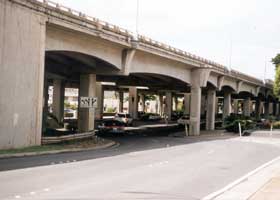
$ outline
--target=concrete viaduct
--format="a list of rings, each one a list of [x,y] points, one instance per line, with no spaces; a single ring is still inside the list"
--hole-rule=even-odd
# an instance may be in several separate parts
[[[222,65],[161,43],[141,35],[134,36],[131,32],[76,11],[46,0],[0,0],[0,83],[1,87],[0,110],[0,149],[37,145],[41,145],[41,138],[43,115],[43,111],[46,106],[47,88],[50,84],[54,86],[54,112],[58,118],[62,117],[63,87],[78,87],[80,96],[98,96],[99,106],[95,111],[91,109],[79,109],[78,127],[81,132],[89,131],[94,129],[94,117],[102,116],[102,87],[101,82],[115,82],[117,86],[127,87],[129,91],[129,112],[135,119],[137,115],[137,104],[138,92],[136,86],[148,87],[162,97],[165,96],[165,114],[170,117],[172,110],[172,94],[179,93],[185,95],[185,111],[190,113],[190,135],[199,135],[200,131],[201,102],[207,100],[205,104],[206,118],[206,128],[212,131],[215,127],[216,96],[224,97],[223,115],[227,116],[232,112],[237,112],[236,107],[238,100],[242,99],[244,103],[244,115],[250,115],[252,111],[252,102],[255,102],[254,112],[258,115],[263,114],[279,114],[279,102],[272,94],[272,81],[263,81],[237,71],[231,70]]]

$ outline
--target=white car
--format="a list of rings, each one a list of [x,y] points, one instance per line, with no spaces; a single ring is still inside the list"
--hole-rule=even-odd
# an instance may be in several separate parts
[[[125,123],[127,125],[131,125],[133,124],[133,120],[131,116],[129,114],[123,113],[117,113],[114,118],[115,120]]]
[[[186,126],[184,125],[189,123],[189,115],[185,115],[183,116],[177,120],[178,125],[184,126]]]

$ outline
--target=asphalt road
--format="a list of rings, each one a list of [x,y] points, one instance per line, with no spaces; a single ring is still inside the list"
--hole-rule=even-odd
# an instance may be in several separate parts
[[[43,199],[98,200],[111,200],[119,199],[123,200],[144,199],[149,200],[180,199],[185,200],[199,199],[219,189],[261,165],[280,155],[279,146],[266,140],[262,142],[254,142],[254,138],[244,140],[231,137],[211,137],[189,138],[134,136],[114,138],[120,142],[120,146],[102,150],[23,158],[0,160],[0,199]]]

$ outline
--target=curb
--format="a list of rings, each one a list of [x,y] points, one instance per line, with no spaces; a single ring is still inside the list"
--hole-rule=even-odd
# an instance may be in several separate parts
[[[6,154],[0,155],[0,159],[11,158],[29,157],[33,156],[44,155],[50,155],[62,153],[79,152],[85,151],[96,150],[108,148],[114,146],[118,147],[120,144],[116,142],[112,141],[110,143],[95,147],[87,148],[75,148],[59,150],[48,151],[40,152],[30,152],[26,153],[10,154]]]

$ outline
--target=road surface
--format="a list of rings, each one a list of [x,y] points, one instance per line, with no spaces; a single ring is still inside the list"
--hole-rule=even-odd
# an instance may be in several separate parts
[[[4,159],[0,160],[0,199],[43,199],[98,200],[114,200],[119,199],[123,200],[144,199],[160,200],[169,199],[180,199],[185,200],[200,199],[209,194],[216,191],[254,169],[280,155],[279,146],[269,142],[254,142],[254,140],[244,140],[234,137],[222,136],[212,137],[186,138],[145,136],[137,135],[113,138],[120,142],[120,146],[116,146],[108,149],[102,150],[31,157],[27,158]]]

